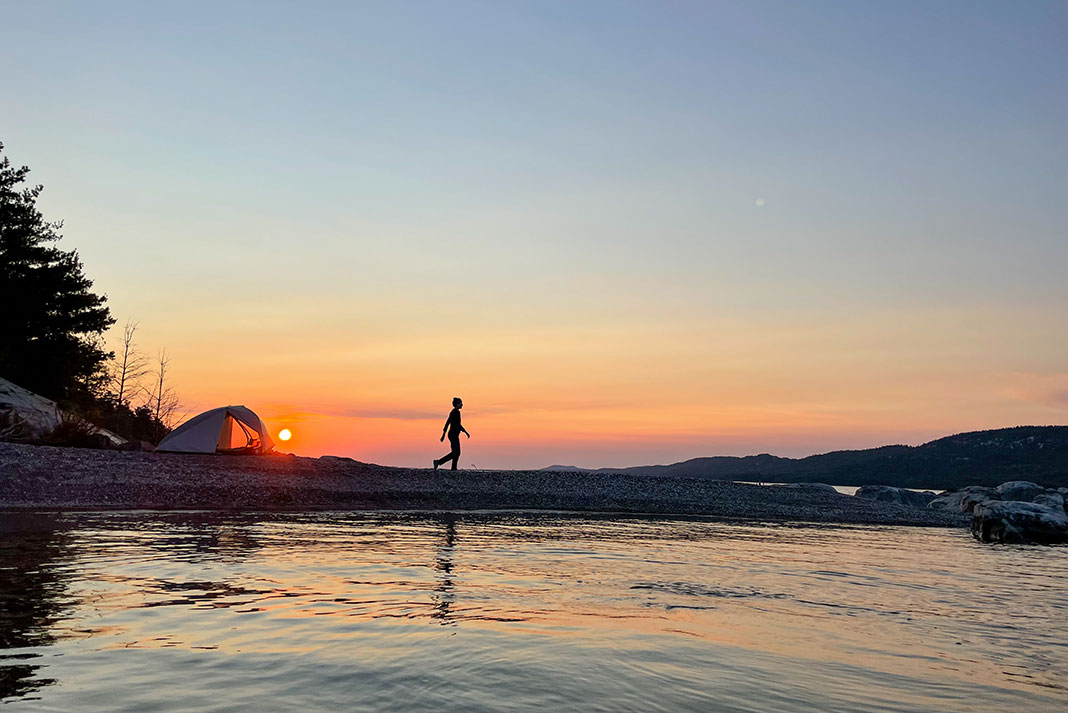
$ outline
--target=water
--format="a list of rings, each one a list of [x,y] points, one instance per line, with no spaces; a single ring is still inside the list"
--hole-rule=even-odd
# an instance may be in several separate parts
[[[851,496],[854,496],[861,486],[851,485],[831,485],[838,493]],[[734,481],[741,483],[753,485],[758,485],[767,487],[774,486],[783,486],[787,483],[762,482],[752,481]],[[935,488],[924,489],[906,488],[902,488],[902,490],[910,490],[914,492],[926,492],[928,491],[938,493],[943,492],[939,489]]]
[[[0,515],[0,708],[13,711],[407,711],[881,711],[1068,710],[1068,549],[978,545],[962,530],[630,519],[524,514],[330,514],[241,516],[181,513],[92,513],[55,516]]]

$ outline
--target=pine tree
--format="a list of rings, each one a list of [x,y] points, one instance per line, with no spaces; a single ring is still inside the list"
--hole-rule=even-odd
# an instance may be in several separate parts
[[[101,382],[107,361],[113,355],[103,349],[101,336],[114,322],[106,303],[106,297],[95,294],[76,251],[64,251],[55,245],[61,238],[62,222],[47,222],[35,205],[43,187],[26,185],[28,167],[12,167],[0,144],[0,376],[55,400],[84,402]]]

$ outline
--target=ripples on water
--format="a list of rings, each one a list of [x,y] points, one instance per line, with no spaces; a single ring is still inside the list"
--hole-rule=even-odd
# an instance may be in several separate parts
[[[109,513],[56,516],[0,515],[0,705],[13,711],[714,711],[1068,711],[1068,548],[991,547],[977,544],[962,530],[726,523],[527,514],[342,514],[235,516],[211,514]]]

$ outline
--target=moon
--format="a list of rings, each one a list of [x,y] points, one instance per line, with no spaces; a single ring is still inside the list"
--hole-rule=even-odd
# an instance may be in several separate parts
[[[281,441],[288,441],[292,436],[292,432],[288,429],[283,429],[279,431],[278,436]]]

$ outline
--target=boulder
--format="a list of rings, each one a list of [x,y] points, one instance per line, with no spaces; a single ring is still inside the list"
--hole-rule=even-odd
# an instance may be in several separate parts
[[[978,504],[989,501],[995,501],[1000,499],[997,492],[990,492],[977,491],[973,492],[965,493],[961,499],[959,506],[962,512],[969,514],[974,514],[974,509]]]
[[[55,402],[0,377],[0,439],[27,442],[47,442],[59,433],[75,431],[84,438],[77,439],[79,446],[105,449],[120,446],[125,443],[125,439],[105,429],[96,427],[77,415],[61,410]]]
[[[975,506],[972,527],[973,536],[980,541],[990,543],[1035,543],[1046,544],[1062,542],[1068,542],[1068,517],[1063,508],[1054,508],[1042,504],[1017,501],[1005,501],[989,500]]]
[[[996,489],[1001,500],[1010,501],[1017,501],[1032,502],[1036,496],[1045,492],[1045,488],[1029,481],[1011,481],[1000,484]]]
[[[1001,499],[995,488],[980,486],[967,486],[957,490],[945,492],[931,500],[926,506],[931,509],[958,510],[970,513],[976,502],[981,502],[988,499]]]
[[[897,487],[881,485],[867,485],[859,488],[854,496],[884,502],[891,502],[920,508],[925,507],[935,498],[935,494],[930,491],[919,492]]]
[[[1036,496],[1033,501],[1036,504],[1054,508],[1065,509],[1065,499],[1058,491],[1048,491],[1047,492]]]
[[[816,490],[820,490],[838,493],[838,491],[831,485],[823,483],[790,483],[783,486],[789,488],[800,488]]]
[[[32,392],[0,377],[0,419],[4,427],[3,432],[16,439],[23,440],[39,439],[54,431],[62,422],[60,409],[55,402]]]

